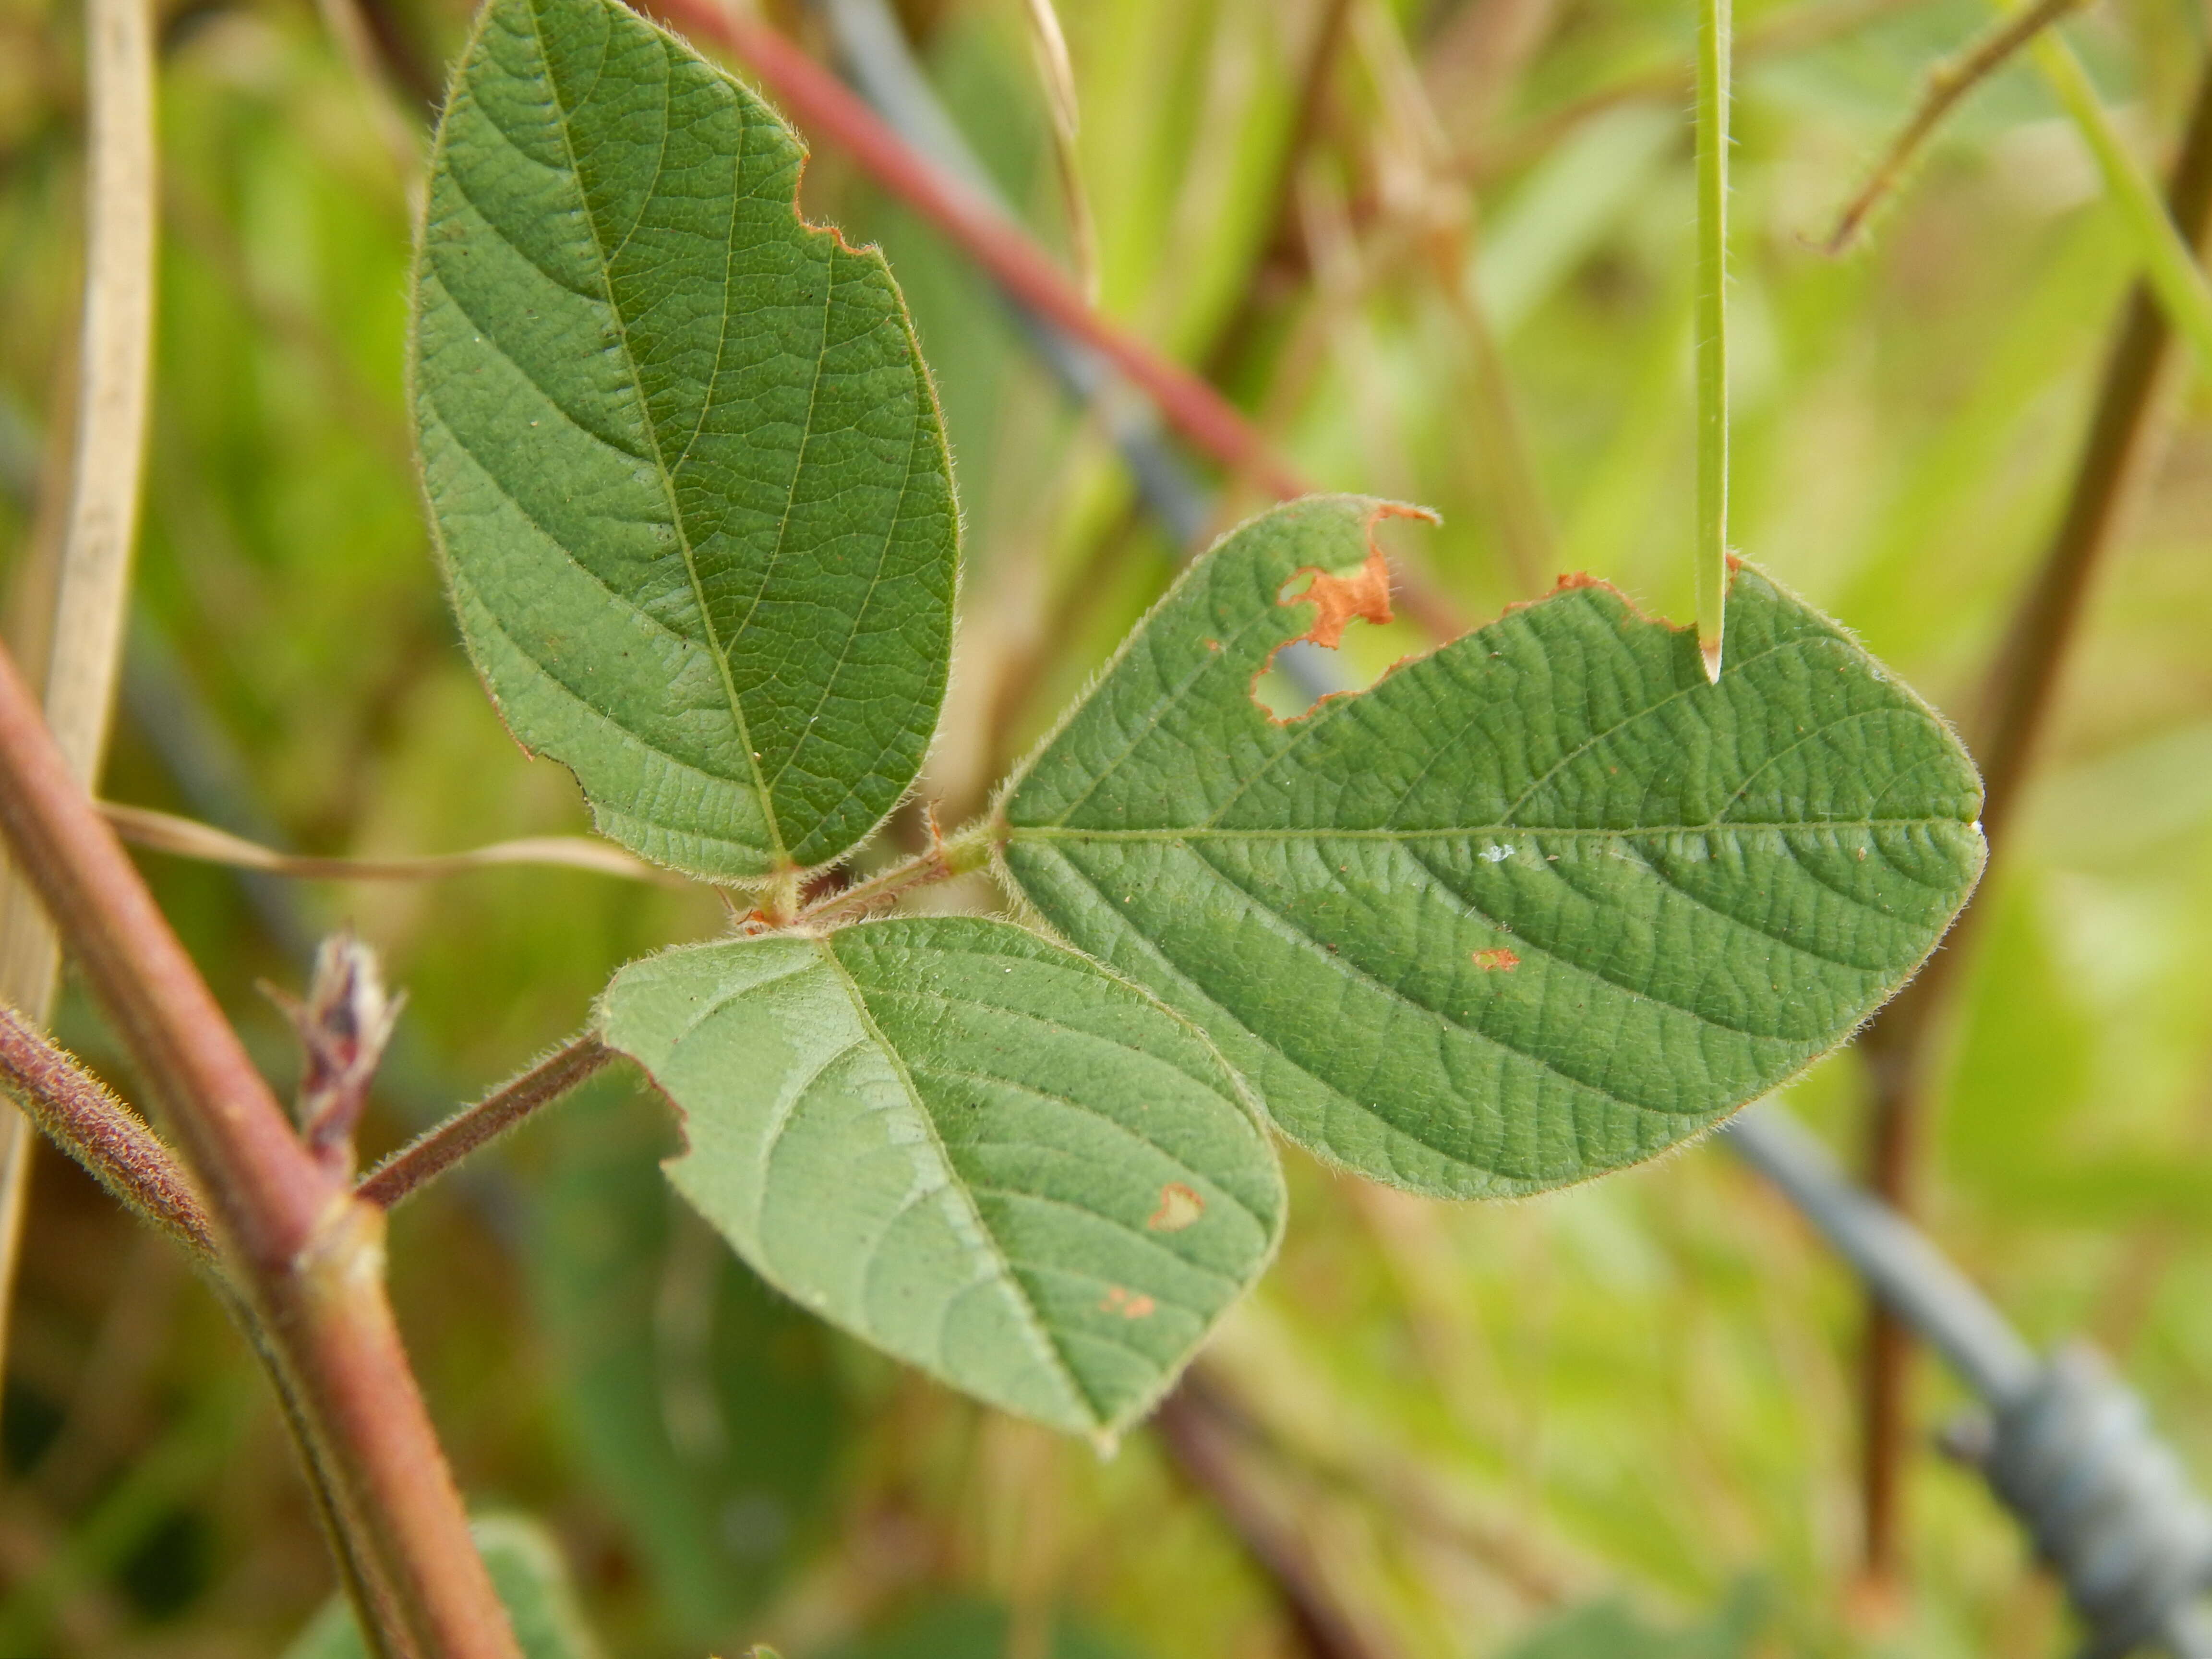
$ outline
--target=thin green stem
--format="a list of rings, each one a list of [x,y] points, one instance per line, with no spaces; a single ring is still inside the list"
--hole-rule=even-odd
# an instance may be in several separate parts
[[[1840,215],[1823,248],[1831,255],[1841,254],[1855,241],[1878,208],[1896,189],[1910,166],[1950,112],[2039,34],[2084,0],[2033,0],[2033,3],[1996,21],[1954,57],[1939,63],[1928,75],[1920,101]]]
[[[2038,36],[2031,47],[2038,64],[2093,153],[2106,185],[2125,220],[2147,283],[2179,335],[2188,341],[2201,368],[2212,368],[2212,286],[2152,181],[2127,149],[2085,68],[2060,31],[2051,29]]]
[[[1696,102],[1697,243],[1697,467],[1696,616],[1699,644],[1708,678],[1717,684],[1721,670],[1728,569],[1729,433],[1726,327],[1728,160],[1732,24],[1730,0],[1701,0]]]

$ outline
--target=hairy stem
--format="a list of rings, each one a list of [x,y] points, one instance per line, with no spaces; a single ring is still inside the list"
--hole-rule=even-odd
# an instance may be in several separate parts
[[[802,924],[824,924],[858,915],[872,907],[892,902],[909,891],[984,868],[1000,830],[994,823],[981,821],[946,836],[937,836],[933,824],[931,846],[870,878],[829,896],[799,911],[796,920]]]
[[[400,1343],[382,1284],[382,1212],[360,1200],[303,1146],[112,833],[70,770],[9,658],[0,652],[0,831],[107,1012],[116,1030],[162,1104],[185,1166],[204,1195],[229,1276],[246,1307],[255,1340],[307,1434],[301,1453],[322,1482],[363,1589],[362,1623],[406,1659],[520,1659],[514,1636],[468,1533],[465,1516]]]
[[[1697,384],[1697,464],[1696,619],[1699,646],[1709,679],[1717,684],[1721,672],[1728,568],[1729,416],[1726,307],[1730,81],[1732,37],[1731,0],[1700,0],[1695,120],[1697,198],[1696,380]]]
[[[1092,348],[1153,399],[1164,418],[1222,466],[1285,498],[1309,493],[1309,484],[1273,453],[1263,436],[1213,387],[1139,338],[1097,314],[1075,283],[1018,227],[977,195],[907,146],[863,101],[776,30],[712,0],[658,0],[656,9],[671,21],[733,52],[802,126],[837,143],[878,183],[952,240],[1020,305]]]
[[[203,1266],[214,1266],[216,1252],[214,1233],[200,1198],[167,1148],[125,1105],[15,1010],[0,1005],[0,1090],[14,1098],[26,1115],[114,1196],[192,1253]]]
[[[137,526],[151,379],[156,208],[155,129],[155,24],[149,0],[89,0],[86,26],[89,112],[85,289],[70,497],[46,656],[44,710],[70,774],[87,786],[96,777],[110,720],[120,659],[130,562]],[[55,986],[59,956],[52,927],[26,884],[0,862],[0,1000],[23,1011],[35,1025],[46,1022]],[[22,1225],[33,1139],[16,1112],[0,1103],[0,1344],[3,1341]]]
[[[2196,246],[2200,238],[2179,227],[2151,179],[2137,164],[2099,96],[2087,70],[2060,32],[2048,30],[2034,38],[2032,50],[2039,65],[2094,155],[2106,185],[2121,212],[2142,265],[2146,285],[2165,310],[2171,326],[2191,343],[2201,369],[2212,369],[2212,285],[2197,258]]]
[[[619,1057],[589,1032],[576,1037],[481,1100],[457,1112],[381,1164],[361,1181],[356,1190],[360,1198],[387,1212],[465,1158],[506,1133],[540,1108],[561,1097]]]
[[[2039,34],[2085,0],[2034,0],[2034,3],[1996,21],[1953,58],[1943,60],[1927,74],[1919,102],[1839,215],[1823,250],[1832,256],[1844,252],[1858,237],[1878,207],[1895,191],[1908,168],[1951,111]]]
[[[2139,282],[2126,302],[2121,330],[2109,356],[2068,502],[2043,560],[2017,607],[1981,691],[1973,746],[1985,777],[1983,825],[1995,857],[2002,851],[2085,610],[2089,585],[2157,459],[2177,356],[2172,320],[2147,282]],[[1909,1212],[1916,1194],[1935,1042],[1990,883],[1985,874],[1980,891],[1921,975],[1871,1021],[1858,1042],[1869,1065],[1873,1098],[1872,1185],[1889,1204]],[[1868,1570],[1879,1579],[1893,1576],[1899,1559],[1900,1482],[1910,1438],[1905,1415],[1909,1341],[1904,1329],[1878,1308],[1870,1307],[1863,1400],[1863,1479]],[[2191,246],[2202,246],[2212,228],[2212,71],[2202,75],[2166,197],[2172,220]]]

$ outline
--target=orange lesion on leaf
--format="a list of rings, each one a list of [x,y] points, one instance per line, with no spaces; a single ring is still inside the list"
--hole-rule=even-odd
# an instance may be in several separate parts
[[[1380,546],[1370,540],[1366,559],[1356,571],[1340,575],[1310,567],[1311,582],[1287,603],[1310,602],[1317,608],[1315,622],[1300,638],[1326,648],[1336,648],[1352,620],[1359,619],[1380,625],[1393,620],[1388,561]]]
[[[1498,971],[1510,972],[1519,967],[1522,958],[1509,947],[1500,946],[1472,952],[1472,961],[1486,972]]]
[[[1204,1208],[1204,1200],[1194,1188],[1182,1182],[1169,1182],[1161,1187],[1158,1206],[1147,1220],[1147,1230],[1160,1232],[1180,1231],[1200,1219]]]
[[[1328,648],[1337,648],[1350,622],[1358,618],[1381,626],[1393,620],[1390,570],[1387,556],[1375,534],[1376,526],[1384,518],[1406,517],[1436,524],[1437,516],[1426,509],[1395,502],[1375,502],[1365,523],[1367,550],[1363,564],[1350,573],[1330,572],[1316,566],[1303,567],[1291,577],[1311,576],[1306,587],[1282,597],[1281,604],[1313,603],[1317,613],[1311,627],[1298,638]]]
[[[1379,626],[1394,621],[1391,568],[1388,558],[1375,534],[1376,525],[1384,518],[1404,517],[1437,524],[1438,516],[1427,509],[1395,502],[1371,502],[1365,521],[1366,554],[1360,565],[1347,573],[1310,565],[1294,569],[1278,594],[1278,604],[1287,606],[1311,604],[1316,612],[1310,627],[1283,643],[1309,642],[1333,651],[1340,647],[1350,623],[1360,619]],[[1280,720],[1270,713],[1268,718],[1275,725],[1286,725],[1339,698],[1360,695],[1356,690],[1328,694],[1302,714]],[[1266,704],[1257,693],[1260,683],[1282,647],[1271,650],[1252,678],[1253,702],[1266,711]],[[1415,653],[1394,665],[1392,672],[1425,653]],[[1208,648],[1218,648],[1214,641],[1207,640]]]
[[[1133,1292],[1120,1285],[1111,1285],[1100,1306],[1100,1311],[1116,1313],[1133,1321],[1147,1317],[1156,1311],[1157,1304],[1153,1297],[1141,1292]]]

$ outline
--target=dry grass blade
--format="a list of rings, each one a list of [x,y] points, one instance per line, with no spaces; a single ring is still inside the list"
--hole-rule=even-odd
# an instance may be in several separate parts
[[[1038,65],[1051,110],[1055,161],[1076,274],[1087,300],[1095,307],[1099,299],[1099,274],[1095,224],[1082,180],[1077,143],[1079,128],[1079,108],[1072,59],[1053,0],[1026,0]]]
[[[154,17],[147,0],[90,0],[87,27],[90,109],[86,264],[76,441],[43,695],[44,715],[73,777],[88,787],[96,774],[108,730],[119,665],[131,557],[136,538],[150,390],[156,222]],[[0,861],[0,999],[43,1024],[54,992],[58,956],[53,927],[21,876]],[[0,1105],[0,1331],[4,1331],[23,1215],[30,1149],[35,1143],[20,1114]]]
[[[579,836],[520,837],[453,854],[376,860],[302,856],[284,854],[194,820],[144,808],[101,801],[100,810],[124,841],[148,848],[201,861],[310,879],[356,880],[432,880],[494,866],[523,865],[562,866],[662,884],[683,884],[685,878],[647,863],[609,843]]]
[[[2082,3],[2082,0],[2037,0],[2021,10],[1998,20],[1954,56],[1936,65],[1926,77],[1920,101],[1843,210],[1822,247],[1832,257],[1845,252],[1857,240],[1876,210],[1898,188],[1908,169],[1950,112],[2039,34]]]

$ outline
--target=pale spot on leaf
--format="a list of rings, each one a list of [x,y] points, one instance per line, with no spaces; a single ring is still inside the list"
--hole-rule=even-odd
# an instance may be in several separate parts
[[[1156,1310],[1157,1304],[1150,1295],[1140,1292],[1132,1292],[1119,1285],[1112,1285],[1100,1305],[1101,1311],[1115,1312],[1132,1321],[1148,1317]]]
[[[1163,1232],[1179,1231],[1194,1224],[1203,1213],[1205,1201],[1197,1192],[1185,1183],[1171,1182],[1162,1186],[1158,1206],[1147,1220],[1148,1230]]]

